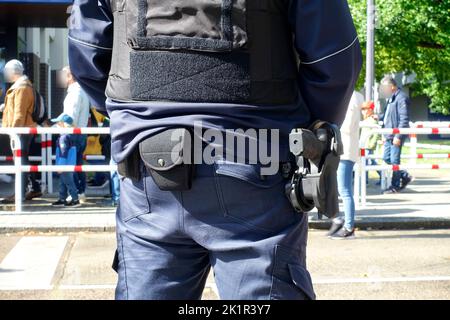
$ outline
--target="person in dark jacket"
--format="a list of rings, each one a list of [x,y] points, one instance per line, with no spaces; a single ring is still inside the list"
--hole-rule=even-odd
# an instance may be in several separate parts
[[[305,128],[318,119],[341,125],[362,65],[361,51],[347,0],[272,0],[202,1],[74,0],[69,37],[69,59],[72,72],[99,110],[109,114],[111,122],[112,156],[116,162],[130,170],[138,171],[138,178],[125,175],[121,180],[120,200],[116,216],[118,248],[114,265],[118,275],[115,299],[200,299],[209,271],[212,266],[220,297],[224,299],[314,299],[315,295],[306,264],[307,214],[297,214],[285,195],[285,180],[279,170],[274,175],[260,175],[259,164],[239,163],[229,157],[209,163],[196,164],[191,187],[166,191],[161,189],[151,171],[144,166],[143,155],[133,156],[144,141],[172,128],[195,129],[195,123],[201,122],[203,129],[213,129],[225,134],[231,130],[278,130],[279,144],[275,152],[280,155],[278,163],[289,161],[289,135],[293,128]],[[137,157],[139,162],[133,166],[128,164]],[[160,158],[157,163],[164,167],[166,162]],[[209,146],[213,141],[205,138],[204,142]]]
[[[380,96],[388,99],[388,103],[382,119],[384,128],[409,128],[409,109],[410,101],[406,94],[399,88],[394,78],[387,76],[381,81],[380,88]],[[383,158],[386,163],[390,165],[400,165],[401,161],[401,155],[402,147],[406,138],[406,135],[398,134],[388,134],[383,136],[385,140],[384,147],[384,153]],[[386,193],[396,193],[406,188],[407,185],[412,181],[412,177],[404,169],[399,171],[394,171],[393,174],[391,186],[384,191]]]

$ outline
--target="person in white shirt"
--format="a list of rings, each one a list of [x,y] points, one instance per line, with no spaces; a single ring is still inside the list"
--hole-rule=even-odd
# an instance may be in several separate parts
[[[74,77],[71,72],[70,67],[66,66],[61,71],[59,75],[59,81],[61,85],[67,89],[67,94],[64,101],[64,108],[63,113],[69,115],[73,120],[73,126],[79,128],[87,127],[90,114],[90,102],[87,95],[80,86]],[[74,140],[77,150],[77,165],[82,165],[83,161],[83,155],[86,148],[87,140],[87,135],[76,135]],[[78,190],[80,201],[83,202],[85,198],[86,180],[86,175],[82,172],[74,173],[75,183]]]
[[[63,87],[67,88],[67,94],[64,101],[64,108],[63,113],[69,115],[73,119],[73,123],[74,127],[82,128],[88,125],[89,118],[90,104],[89,99],[87,95],[80,86],[72,74],[69,67],[64,67],[61,71],[60,76],[60,80],[63,86]]]
[[[344,122],[341,128],[341,134],[344,148],[344,152],[341,158],[337,173],[339,194],[342,199],[344,207],[344,218],[340,217],[334,219],[330,230],[328,234],[332,239],[345,239],[354,238],[355,203],[353,196],[353,169],[355,164],[359,158],[359,123],[361,119],[361,107],[364,102],[364,98],[362,94],[355,91],[352,96],[346,115]]]

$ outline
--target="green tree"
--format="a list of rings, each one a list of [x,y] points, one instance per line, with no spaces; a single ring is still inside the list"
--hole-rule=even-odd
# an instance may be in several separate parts
[[[379,81],[384,74],[392,72],[403,72],[417,75],[416,81],[412,86],[414,95],[427,95],[431,100],[430,109],[446,114],[450,114],[450,0],[376,0],[377,12],[375,54],[376,77]],[[366,42],[366,0],[348,0],[353,15],[363,49],[365,52]],[[358,85],[363,87],[365,74],[363,70]]]

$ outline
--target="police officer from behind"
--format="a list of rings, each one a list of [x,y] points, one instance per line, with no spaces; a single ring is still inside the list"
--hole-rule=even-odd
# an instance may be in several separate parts
[[[211,266],[221,299],[315,299],[315,294],[306,265],[307,215],[297,213],[285,195],[286,180],[280,171],[270,176],[260,175],[259,164],[243,164],[228,158],[211,164],[188,165],[168,156],[173,135],[183,142],[199,121],[204,129],[279,129],[279,162],[289,160],[289,134],[293,128],[305,128],[318,119],[341,125],[361,67],[361,51],[346,0],[213,0],[209,1],[189,0],[74,0],[69,38],[70,67],[75,77],[101,111],[108,113],[111,119],[112,153],[122,176],[120,201],[116,216],[117,228],[117,247],[115,268],[118,273],[116,299],[200,299]]]

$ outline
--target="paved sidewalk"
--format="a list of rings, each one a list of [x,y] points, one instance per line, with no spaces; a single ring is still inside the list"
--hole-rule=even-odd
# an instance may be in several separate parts
[[[410,184],[406,190],[396,194],[382,194],[379,186],[375,186],[375,180],[371,180],[368,186],[367,191],[368,197],[366,206],[357,208],[356,217],[356,223],[357,227],[365,229],[369,228],[378,229],[393,229],[450,228],[450,170],[431,171],[422,170],[410,171],[415,180]],[[317,214],[310,214],[310,227],[320,229],[328,228],[330,224],[330,220],[317,220]]]
[[[26,201],[23,206],[24,213],[18,214],[13,213],[14,205],[0,205],[0,233],[11,233],[24,231],[45,232],[66,232],[89,231],[97,232],[104,231],[115,231],[115,208],[109,205],[109,200],[105,198],[109,193],[109,186],[108,184],[102,188],[89,188],[86,190],[87,202],[80,207],[68,209],[60,207],[55,208],[51,206],[52,202],[56,201],[57,194],[56,193],[41,199],[36,199],[32,201]],[[0,198],[10,195],[14,188],[13,184],[6,185],[0,182]],[[58,191],[58,179],[54,178],[54,190]]]
[[[363,229],[409,229],[450,228],[450,171],[411,171],[415,179],[405,191],[399,194],[389,195],[382,195],[378,186],[375,186],[373,180],[369,183],[367,207],[357,209],[356,227]],[[113,231],[115,223],[115,208],[107,206],[103,195],[107,194],[108,186],[103,189],[88,189],[88,202],[80,208],[71,209],[51,208],[50,203],[56,199],[52,198],[40,199],[26,203],[23,209],[30,212],[19,214],[12,213],[14,206],[0,206],[0,233],[10,233],[22,231],[55,232],[94,231]],[[310,227],[316,229],[325,229],[329,227],[330,221],[313,219],[318,215],[310,212]],[[0,187],[0,197],[8,193],[3,183]]]

